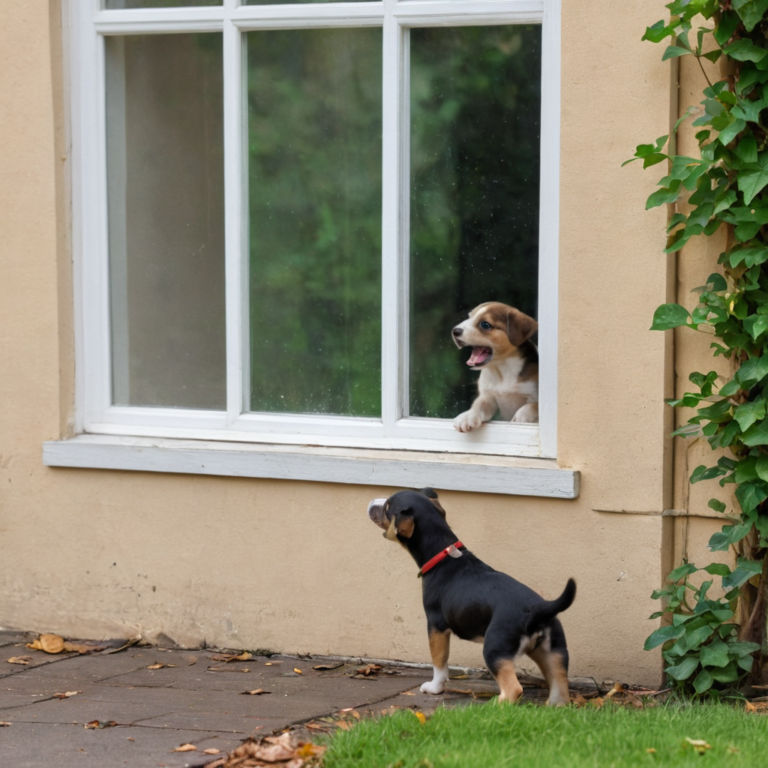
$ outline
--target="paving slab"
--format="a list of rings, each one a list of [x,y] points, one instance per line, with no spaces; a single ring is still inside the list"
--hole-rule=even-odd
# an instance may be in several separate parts
[[[239,745],[242,737],[207,731],[164,730],[138,727],[115,727],[96,730],[85,729],[81,726],[56,724],[51,725],[19,723],[3,729],[0,735],[0,764],[17,768],[114,768],[128,766],[134,768],[195,768],[216,759],[201,752],[205,748],[217,748],[223,753]],[[191,743],[198,747],[198,752],[175,753],[171,750],[185,743]]]

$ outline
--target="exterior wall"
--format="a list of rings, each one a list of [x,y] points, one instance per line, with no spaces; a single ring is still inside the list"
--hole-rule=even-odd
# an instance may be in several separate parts
[[[142,633],[188,645],[207,644],[428,661],[428,651],[415,566],[400,549],[384,541],[365,515],[368,501],[392,488],[43,468],[41,443],[66,436],[73,404],[72,309],[58,0],[5,0],[0,9],[0,136],[5,151],[0,155],[0,394],[0,610],[0,626],[96,637]],[[582,495],[575,501],[460,493],[440,495],[461,540],[480,556],[553,598],[574,575],[579,590],[576,602],[563,618],[571,651],[571,674],[655,684],[659,681],[659,656],[641,651],[655,604],[649,599],[672,555],[672,526],[660,514],[672,504],[672,462],[663,397],[669,394],[671,335],[647,332],[654,308],[668,299],[673,285],[663,250],[665,212],[642,210],[656,178],[635,165],[620,169],[636,144],[669,132],[670,71],[657,47],[639,42],[645,27],[665,12],[629,3],[619,25],[599,0],[563,0],[562,131],[559,393],[559,464],[582,472]],[[456,641],[452,662],[482,665],[479,646]]]

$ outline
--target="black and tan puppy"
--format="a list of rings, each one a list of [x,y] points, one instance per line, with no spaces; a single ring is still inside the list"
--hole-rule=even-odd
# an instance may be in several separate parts
[[[410,553],[420,568],[431,655],[434,668],[433,680],[420,686],[423,693],[439,694],[443,692],[448,676],[449,640],[452,633],[463,639],[482,642],[485,662],[500,688],[499,700],[516,701],[524,692],[516,674],[516,660],[526,653],[539,667],[549,687],[548,704],[561,705],[569,702],[567,671],[569,659],[564,632],[557,615],[573,604],[576,588],[574,580],[570,578],[561,596],[552,601],[546,601],[529,587],[485,564],[464,547],[446,522],[446,515],[433,490],[428,488],[421,491],[401,491],[385,499],[375,499],[368,505],[369,518],[385,531],[386,538],[399,541]]]

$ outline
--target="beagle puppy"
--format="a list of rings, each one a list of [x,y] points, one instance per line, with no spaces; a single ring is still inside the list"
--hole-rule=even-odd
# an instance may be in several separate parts
[[[530,339],[538,328],[537,321],[513,307],[497,302],[486,302],[474,308],[467,319],[452,329],[452,337],[457,347],[472,346],[472,352],[466,365],[481,372],[478,381],[478,395],[470,409],[455,418],[452,426],[460,432],[472,431],[491,419],[499,411],[502,420],[525,423],[537,423],[539,419],[538,410],[538,349]]]

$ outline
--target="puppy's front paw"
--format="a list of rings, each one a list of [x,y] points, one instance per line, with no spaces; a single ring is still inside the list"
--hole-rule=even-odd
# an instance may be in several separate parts
[[[469,432],[481,426],[483,422],[481,418],[470,410],[461,414],[454,419],[453,425],[456,430],[463,433],[465,432]]]
[[[445,681],[439,680],[432,680],[421,685],[420,690],[422,693],[426,693],[436,695],[443,693],[445,689]]]
[[[529,403],[524,405],[516,411],[511,421],[518,423],[538,423],[539,419],[538,410],[538,404],[534,403]]]

